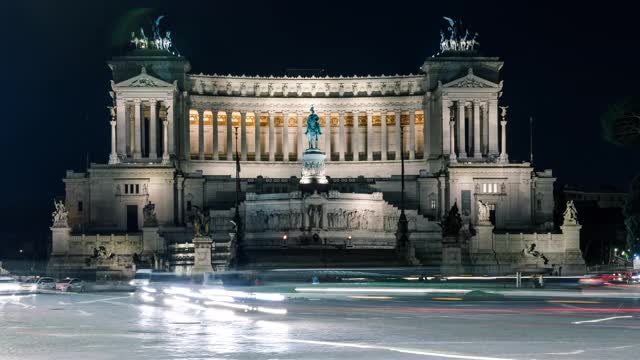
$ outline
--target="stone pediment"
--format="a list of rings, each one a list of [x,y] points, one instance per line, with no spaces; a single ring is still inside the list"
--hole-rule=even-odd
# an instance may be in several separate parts
[[[176,88],[176,84],[172,84],[165,81],[157,78],[150,75],[146,72],[146,68],[143,66],[140,74],[116,84],[112,82],[112,88],[116,89],[117,88],[169,88],[173,89]]]
[[[473,74],[473,69],[469,68],[468,74],[463,77],[449,82],[445,84],[441,84],[441,87],[450,89],[453,88],[462,88],[467,89],[471,88],[480,89],[502,89],[502,82],[498,84],[492,82],[484,79]]]

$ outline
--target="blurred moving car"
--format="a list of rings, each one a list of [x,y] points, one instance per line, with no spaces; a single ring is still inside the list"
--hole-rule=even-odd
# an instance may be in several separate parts
[[[55,284],[55,289],[59,291],[67,292],[72,291],[83,292],[85,289],[85,285],[83,281],[79,279],[75,278],[66,278],[60,281]]]
[[[587,275],[579,280],[579,284],[585,286],[610,286],[615,285],[628,284],[633,283],[634,279],[633,272],[628,272],[622,271],[620,272],[611,273],[605,274],[593,274]]]
[[[35,284],[36,285],[34,291],[37,290],[55,290],[56,284],[55,279],[54,279],[50,277],[40,277],[42,278],[38,278]]]
[[[19,293],[23,291],[22,288],[17,280],[11,277],[1,276],[0,277],[0,295],[15,294]]]
[[[133,279],[129,282],[129,285],[137,287],[146,286],[150,284],[150,282],[152,274],[152,270],[150,269],[138,269],[135,274]]]
[[[30,291],[32,292],[37,290],[37,281],[40,279],[37,277],[32,277],[30,278],[25,280],[20,283],[22,290],[26,291]]]

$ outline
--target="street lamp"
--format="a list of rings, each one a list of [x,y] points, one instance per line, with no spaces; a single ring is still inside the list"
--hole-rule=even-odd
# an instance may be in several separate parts
[[[236,174],[236,188],[235,211],[234,219],[235,225],[236,234],[235,239],[236,241],[235,246],[236,250],[235,257],[235,262],[236,267],[240,263],[242,263],[244,259],[242,233],[243,235],[242,220],[239,211],[241,186],[240,177],[240,163],[238,151],[238,128],[236,125],[234,128],[235,136]]]

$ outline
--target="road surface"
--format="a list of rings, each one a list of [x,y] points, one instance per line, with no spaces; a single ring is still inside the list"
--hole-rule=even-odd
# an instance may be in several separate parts
[[[272,308],[287,309],[286,315],[214,308],[199,309],[165,301],[170,295],[158,295],[153,303],[144,303],[137,294],[119,293],[43,294],[18,297],[0,296],[0,358],[9,360],[50,359],[376,359],[634,359],[640,349],[640,303],[635,299],[607,299],[511,298],[490,301],[466,300],[450,296],[425,295],[396,297],[391,294],[371,296],[345,294],[336,298],[312,296],[269,304]]]

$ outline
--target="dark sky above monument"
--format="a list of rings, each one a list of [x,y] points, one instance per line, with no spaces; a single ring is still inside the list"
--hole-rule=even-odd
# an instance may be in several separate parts
[[[85,170],[86,161],[106,162],[109,153],[108,96],[110,73],[105,61],[123,50],[131,30],[147,23],[157,14],[168,15],[163,25],[172,31],[175,45],[192,63],[192,73],[281,74],[287,68],[323,68],[330,75],[416,73],[424,60],[438,51],[439,31],[446,26],[442,16],[458,18],[478,33],[482,54],[501,57],[506,63],[502,73],[505,86],[500,105],[509,105],[508,152],[513,161],[529,159],[529,115],[535,118],[534,165],[538,169],[552,168],[559,182],[586,185],[613,184],[624,188],[638,169],[639,150],[618,148],[602,141],[599,117],[613,100],[639,92],[637,11],[627,2],[599,2],[596,7],[587,3],[500,1],[439,2],[425,1],[325,1],[321,2],[279,1],[152,1],[42,1],[26,0],[0,3],[0,29],[2,33],[2,127],[0,144],[5,171],[0,216],[5,233],[26,229],[46,233],[54,196],[64,195],[62,180],[66,169]]]

